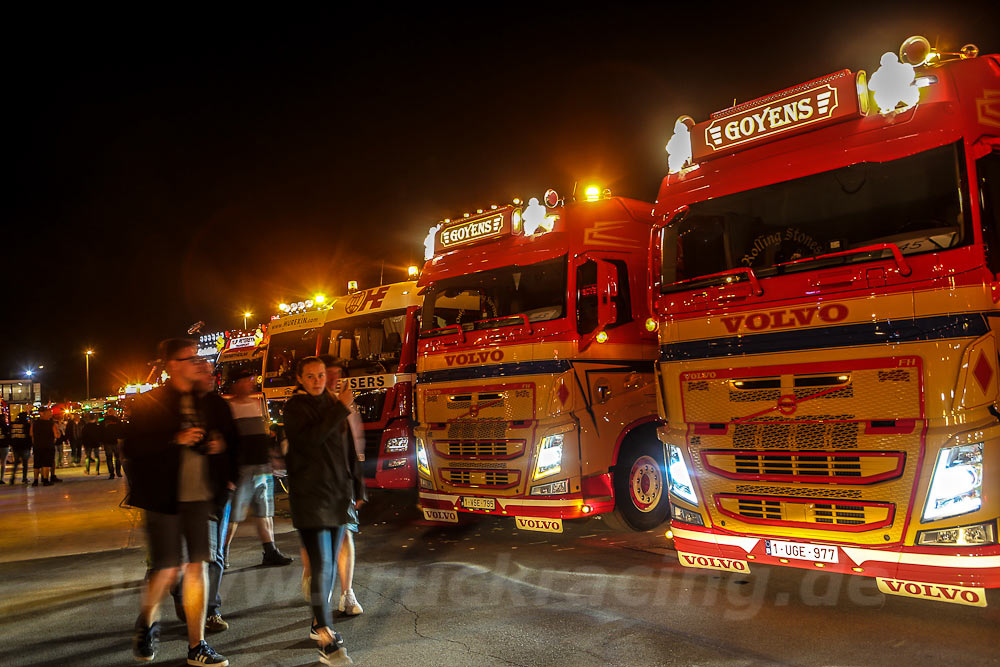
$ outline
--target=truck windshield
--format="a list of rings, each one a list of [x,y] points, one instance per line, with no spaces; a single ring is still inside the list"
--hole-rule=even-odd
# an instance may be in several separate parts
[[[315,355],[319,328],[313,328],[284,332],[272,336],[269,341],[263,384],[265,388],[275,388],[292,386],[296,385],[296,366],[299,360],[305,357]]]
[[[967,200],[962,152],[956,143],[885,163],[865,162],[785,182],[694,203],[682,219],[665,230],[663,241],[662,292],[690,289],[720,281],[730,282],[747,279],[744,274],[732,273],[716,278],[695,279],[741,268],[751,268],[758,278],[843,264],[894,257],[891,248],[873,246],[894,244],[903,255],[940,251],[972,241],[965,222]]]
[[[238,372],[246,370],[252,372],[256,378],[261,373],[263,350],[252,350],[247,354],[232,355],[227,359],[225,353],[221,356],[215,367],[215,373],[219,390],[225,394],[231,393],[233,381],[231,378]],[[260,385],[255,380],[255,391],[260,391]]]
[[[392,311],[333,321],[328,340],[328,353],[346,361],[351,375],[396,373],[402,349],[406,318],[405,311]]]
[[[533,323],[553,320],[565,317],[567,298],[567,256],[524,266],[517,265],[440,280],[428,290],[423,307],[421,338],[454,333],[456,324],[466,331],[489,329],[522,325],[526,319]]]

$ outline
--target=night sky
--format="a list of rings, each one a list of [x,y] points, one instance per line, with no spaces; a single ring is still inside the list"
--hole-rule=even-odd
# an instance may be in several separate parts
[[[8,185],[3,202],[4,283],[0,375],[10,379],[37,365],[52,399],[83,397],[85,348],[93,347],[92,394],[103,395],[144,374],[157,342],[202,319],[210,330],[240,327],[244,308],[267,320],[279,301],[342,293],[348,279],[376,285],[383,260],[386,282],[404,279],[407,264],[422,262],[422,238],[436,220],[519,197],[540,196],[549,186],[567,194],[575,183],[599,182],[619,194],[652,201],[666,167],[665,145],[679,114],[703,120],[709,113],[843,68],[874,70],[883,51],[895,51],[910,34],[923,34],[946,50],[973,41],[983,54],[1000,52],[1000,12],[993,3],[828,3],[825,15],[816,3],[663,3],[647,6],[564,4],[545,9],[502,4],[422,5],[428,11],[206,14],[204,9],[143,5],[135,14],[64,14],[53,6],[47,15],[6,17],[3,41]]]

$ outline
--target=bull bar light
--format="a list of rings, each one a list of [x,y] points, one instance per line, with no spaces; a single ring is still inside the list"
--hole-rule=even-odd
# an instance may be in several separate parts
[[[939,451],[922,517],[923,523],[974,512],[982,508],[983,452],[983,442],[966,445],[944,448]]]
[[[667,444],[667,468],[669,483],[669,492],[679,498],[697,507],[698,502],[689,471],[684,460],[681,447],[671,444]]]
[[[537,480],[560,472],[563,449],[563,434],[555,434],[543,437],[540,443],[533,479]]]

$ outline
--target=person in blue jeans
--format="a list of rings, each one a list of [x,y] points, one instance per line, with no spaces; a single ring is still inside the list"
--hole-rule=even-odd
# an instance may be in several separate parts
[[[331,600],[336,576],[336,563],[346,524],[350,522],[349,509],[358,500],[364,502],[366,496],[362,470],[348,429],[348,417],[353,406],[353,394],[346,385],[336,397],[326,391],[326,365],[319,357],[306,357],[299,362],[297,373],[299,389],[284,406],[284,422],[287,445],[286,461],[292,521],[309,556],[310,579],[310,598],[313,614],[310,637],[319,643],[319,661],[326,665],[348,664],[353,662],[347,654],[342,637],[333,629]]]

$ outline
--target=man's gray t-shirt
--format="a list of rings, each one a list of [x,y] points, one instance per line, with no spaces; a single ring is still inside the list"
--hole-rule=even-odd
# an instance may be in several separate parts
[[[178,502],[192,502],[207,501],[212,499],[212,494],[209,482],[209,474],[207,456],[198,452],[187,446],[181,446],[178,486]],[[197,426],[203,426],[194,405],[194,398],[191,393],[182,394],[180,405],[183,423],[185,428]]]

